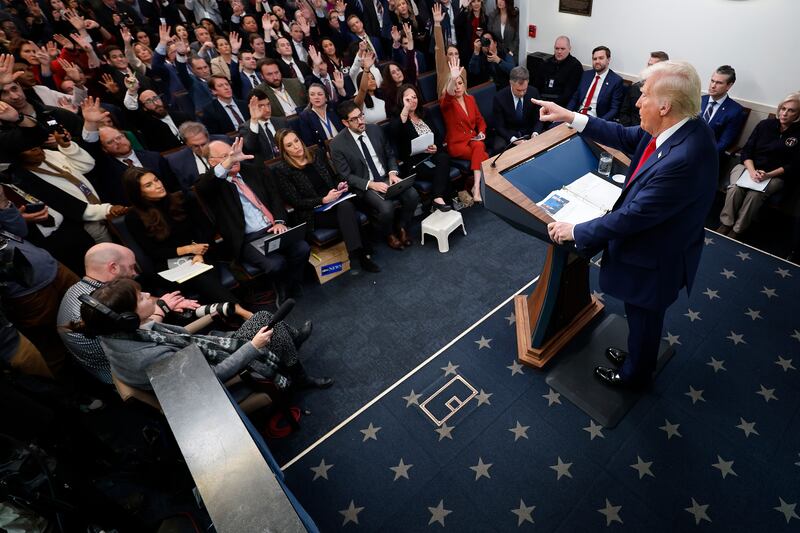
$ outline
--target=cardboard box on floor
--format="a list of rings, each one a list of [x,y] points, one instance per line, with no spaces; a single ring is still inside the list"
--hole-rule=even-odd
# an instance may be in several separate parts
[[[343,241],[337,244],[326,248],[320,248],[312,245],[309,261],[315,270],[317,278],[320,284],[323,284],[350,270],[350,262],[346,247]]]

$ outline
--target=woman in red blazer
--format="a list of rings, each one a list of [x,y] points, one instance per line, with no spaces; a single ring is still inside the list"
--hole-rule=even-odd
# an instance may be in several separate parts
[[[474,175],[474,182],[472,190],[472,195],[475,202],[481,202],[480,188],[481,172],[481,163],[489,158],[484,143],[487,126],[481,114],[474,98],[466,93],[466,86],[460,75],[461,67],[457,58],[452,58],[449,63],[450,67],[450,78],[440,101],[440,106],[446,130],[447,151],[451,157],[470,160],[470,167]]]

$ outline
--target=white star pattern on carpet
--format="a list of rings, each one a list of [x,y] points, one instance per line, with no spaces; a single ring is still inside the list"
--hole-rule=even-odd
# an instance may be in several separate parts
[[[792,277],[792,275],[788,269],[777,268],[774,272],[783,278]]]
[[[511,509],[510,512],[514,514],[518,517],[518,527],[522,525],[526,521],[533,524],[532,513],[536,506],[527,506],[521,497],[519,508],[515,509]]]
[[[573,463],[564,463],[559,455],[557,458],[557,464],[548,467],[556,471],[557,475],[557,480],[559,480],[564,476],[571,478],[574,476],[570,473],[570,469]]]
[[[776,289],[768,288],[764,286],[760,293],[766,295],[768,299],[770,299],[774,297],[778,297],[778,295]]]
[[[479,406],[484,404],[489,405],[491,405],[489,398],[494,394],[485,392],[483,389],[480,389],[480,393],[476,396],[475,397],[478,403],[477,405]]]
[[[518,419],[514,428],[507,429],[514,434],[514,440],[515,442],[521,438],[528,439],[527,431],[531,426],[522,426]]]
[[[651,470],[652,461],[647,462],[643,461],[639,455],[637,455],[637,462],[634,464],[628,465],[632,468],[637,471],[640,479],[641,479],[646,475],[653,477],[655,477]]]
[[[689,318],[692,323],[696,320],[702,320],[700,316],[700,313],[689,308],[687,313],[683,315]]]
[[[713,368],[715,373],[716,373],[721,370],[726,371],[724,367],[724,360],[717,360],[713,357],[712,356],[709,362],[705,363]]]
[[[751,258],[749,253],[740,251],[736,255],[743,261],[750,260]]]
[[[606,438],[602,432],[602,426],[595,424],[594,420],[590,419],[590,425],[586,427],[582,428],[582,429],[590,434],[590,440],[594,440],[595,437]]]
[[[744,314],[749,317],[754,321],[758,319],[763,319],[763,318],[760,314],[760,310],[754,310],[748,307],[747,311]]]
[[[800,516],[795,512],[796,503],[792,503],[790,504],[784,501],[782,497],[779,497],[779,501],[780,505],[778,507],[774,507],[773,509],[783,514],[786,520],[787,524],[793,519],[797,519],[800,520]]]
[[[434,430],[439,436],[438,442],[444,439],[444,438],[453,439],[452,435],[452,431],[455,427],[450,426],[449,427],[446,422],[440,427]]]
[[[665,425],[658,428],[665,431],[667,435],[667,439],[670,440],[673,436],[682,437],[681,433],[678,430],[680,424],[673,424],[668,421],[670,420],[665,419]]]
[[[326,464],[323,457],[320,463],[317,467],[309,467],[315,474],[312,481],[318,480],[316,479],[321,478],[328,480],[328,471],[335,465],[331,464]]]
[[[800,343],[800,331],[799,331],[795,329],[792,334],[791,337],[799,341]]]
[[[599,292],[595,290],[595,291],[592,292],[591,296],[596,298],[600,301],[603,302],[604,300],[604,294],[603,292]]]
[[[709,288],[707,288],[702,294],[708,296],[709,300],[720,299],[719,295],[718,294],[719,290],[713,290]]]
[[[606,517],[606,526],[610,526],[611,522],[616,522],[623,523],[623,522],[619,515],[622,506],[613,506],[607,498],[605,500],[605,507],[596,511],[602,514]]]
[[[744,335],[742,334],[738,334],[732,331],[731,331],[729,336],[725,338],[731,340],[734,344],[735,346],[739,344],[746,344],[746,341],[744,341]]]
[[[680,335],[672,335],[671,332],[667,332],[667,336],[663,337],[663,340],[665,340],[670,344],[668,345],[672,346],[676,344],[680,345],[681,343],[679,340]]]
[[[717,463],[712,464],[711,466],[720,470],[723,480],[728,475],[738,476],[732,468],[734,461],[726,461],[722,459],[718,454],[717,457]]]
[[[735,271],[726,269],[723,269],[723,271],[719,273],[727,279],[736,278]]]
[[[685,510],[694,516],[696,526],[697,524],[698,526],[701,520],[705,520],[709,522],[713,522],[710,518],[707,513],[708,507],[709,509],[709,504],[701,505],[700,506],[693,496],[691,499],[692,505],[689,507],[685,508]]]
[[[350,522],[357,524],[359,524],[358,519],[358,514],[365,509],[362,507],[356,507],[352,499],[347,509],[341,510],[338,512],[344,516],[343,526],[348,524]]]
[[[396,481],[400,478],[410,479],[408,474],[408,470],[414,465],[412,464],[405,464],[402,457],[401,457],[398,465],[393,467],[389,467],[395,474],[393,481]]]
[[[448,363],[446,367],[442,367],[441,369],[445,371],[445,372],[444,376],[447,377],[449,375],[455,375],[458,373],[456,372],[460,365],[453,365],[449,360]]]
[[[752,434],[759,435],[758,431],[755,428],[755,422],[747,422],[742,418],[740,416],[740,424],[734,427],[740,428],[745,434],[745,437],[748,438]]]
[[[362,442],[365,442],[370,439],[377,441],[377,433],[382,427],[375,427],[371,421],[368,427],[359,431],[364,435]]]
[[[560,397],[561,395],[555,391],[550,387],[548,394],[542,395],[542,397],[548,399],[548,408],[554,404],[561,404]]]
[[[699,390],[694,389],[690,384],[689,391],[683,394],[690,397],[693,405],[700,401],[704,402],[706,401],[703,397],[704,390],[701,389]]]
[[[478,340],[474,341],[478,345],[478,349],[480,350],[484,348],[491,349],[490,343],[493,339],[488,339],[483,336]]]
[[[524,374],[523,370],[524,366],[519,363],[515,360],[514,360],[511,365],[505,367],[511,370],[511,375],[513,376],[517,374]]]
[[[418,399],[422,396],[419,394],[415,394],[413,388],[408,396],[403,396],[402,398],[407,401],[406,402],[406,407],[410,407],[412,405],[419,405]]]
[[[481,477],[485,477],[491,480],[491,476],[489,473],[489,468],[494,464],[490,463],[484,463],[480,456],[476,465],[468,467],[475,472],[475,481],[479,480]]]
[[[512,313],[504,318],[508,321],[508,325],[510,326],[514,324],[515,324],[516,320],[515,314],[513,313]]]
[[[777,396],[774,395],[775,389],[767,389],[763,384],[759,384],[760,390],[755,392],[757,394],[762,396],[767,403],[771,400],[778,400]]]
[[[785,359],[779,355],[778,358],[774,363],[779,366],[786,372],[790,370],[796,370],[792,363],[793,359]]]
[[[435,522],[439,522],[442,527],[445,527],[445,517],[453,512],[452,511],[444,508],[443,498],[436,507],[428,507],[428,511],[432,514],[428,524],[429,526]]]

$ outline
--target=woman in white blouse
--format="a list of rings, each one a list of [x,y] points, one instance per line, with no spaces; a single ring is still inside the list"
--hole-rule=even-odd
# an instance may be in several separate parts
[[[377,97],[375,93],[378,88],[378,83],[370,69],[374,65],[375,56],[370,52],[364,51],[359,53],[364,55],[361,59],[363,71],[358,74],[357,79],[358,92],[354,98],[354,102],[360,107],[365,118],[366,124],[375,124],[387,119],[385,101]]]

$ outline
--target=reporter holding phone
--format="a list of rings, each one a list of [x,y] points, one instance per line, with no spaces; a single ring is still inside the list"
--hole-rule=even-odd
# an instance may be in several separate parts
[[[282,159],[275,167],[275,175],[279,191],[284,200],[294,208],[295,224],[306,222],[310,232],[315,228],[328,228],[337,229],[341,232],[350,256],[358,258],[362,270],[370,272],[379,272],[380,268],[372,259],[370,254],[365,248],[357,213],[352,200],[345,200],[325,211],[316,211],[316,207],[334,202],[348,194],[348,184],[344,181],[340,181],[326,164],[324,154],[318,149],[309,149],[296,133],[290,130],[282,129],[277,132],[276,140]]]

